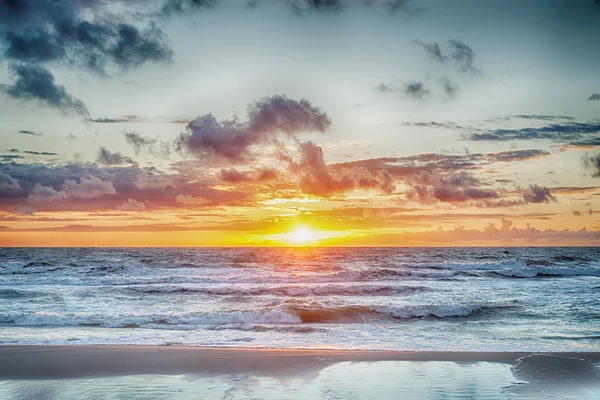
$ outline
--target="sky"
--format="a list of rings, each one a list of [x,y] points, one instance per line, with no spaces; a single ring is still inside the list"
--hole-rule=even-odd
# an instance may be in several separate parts
[[[0,0],[0,245],[7,246],[473,246],[600,245],[600,40],[600,4],[593,0],[506,0],[494,2],[471,0]]]

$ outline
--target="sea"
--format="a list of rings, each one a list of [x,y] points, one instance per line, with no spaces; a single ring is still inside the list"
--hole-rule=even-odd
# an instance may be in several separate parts
[[[122,344],[266,348],[305,348],[427,351],[560,351],[589,352],[600,351],[600,248],[566,247],[470,248],[313,248],[0,248],[0,344]]]

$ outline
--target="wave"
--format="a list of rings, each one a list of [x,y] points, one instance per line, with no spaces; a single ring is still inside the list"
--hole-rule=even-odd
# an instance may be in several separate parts
[[[577,336],[561,335],[553,335],[551,336],[542,336],[541,339],[557,340],[561,340],[570,341],[570,340],[575,341],[596,340],[600,340],[600,335]]]
[[[257,296],[266,295],[292,297],[321,296],[354,296],[361,295],[380,296],[404,294],[408,294],[427,290],[427,288],[422,286],[398,286],[386,285],[382,286],[374,285],[324,285],[314,286],[296,285],[265,287],[233,287],[230,285],[226,287],[203,287],[184,285],[177,285],[155,286],[150,285],[145,287],[130,287],[128,289],[138,293],[153,294],[161,294],[184,293],[200,294],[216,296]]]
[[[576,276],[600,276],[600,269],[597,265],[585,266],[551,266],[551,262],[547,260],[536,260],[515,259],[497,262],[469,263],[450,263],[433,266],[433,268],[440,268],[463,272],[475,272],[486,273],[508,277],[523,278],[547,277]]]
[[[600,269],[596,269],[588,267],[553,267],[531,266],[527,266],[519,269],[506,269],[494,271],[491,273],[507,277],[520,278],[551,277],[564,277],[587,276],[591,276],[600,277]]]
[[[437,319],[469,317],[478,314],[491,313],[510,306],[480,304],[470,305],[413,305],[401,307],[374,307],[360,306],[330,307],[315,305],[286,305],[274,308],[254,311],[235,311],[208,313],[190,313],[167,315],[138,315],[75,313],[37,312],[22,314],[0,314],[0,324],[7,324],[19,326],[76,326],[118,328],[191,329],[213,329],[220,326],[254,326],[253,330],[269,329],[259,326],[272,325],[286,325],[335,323],[339,324],[397,320],[431,318]],[[302,330],[291,329],[290,331],[302,332]]]
[[[40,297],[46,295],[45,293],[37,292],[24,291],[11,289],[0,289],[0,299],[20,299]]]

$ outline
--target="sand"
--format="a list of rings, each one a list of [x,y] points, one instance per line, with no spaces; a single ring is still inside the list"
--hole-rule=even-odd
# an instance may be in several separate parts
[[[424,352],[250,349],[132,346],[0,346],[0,399],[70,399],[93,398],[144,399],[347,399],[434,399],[451,398],[466,399],[559,398],[600,399],[600,353],[564,353]]]

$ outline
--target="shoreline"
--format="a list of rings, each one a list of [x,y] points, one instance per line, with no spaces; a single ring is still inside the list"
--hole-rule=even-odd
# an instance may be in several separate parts
[[[560,358],[566,368],[569,360],[585,361],[590,364],[600,364],[600,352],[466,352],[353,350],[294,349],[199,347],[130,345],[0,345],[0,379],[21,379],[25,380],[44,379],[62,379],[88,377],[110,377],[128,375],[162,374],[167,375],[235,375],[249,373],[267,376],[279,376],[292,377],[315,373],[331,365],[344,362],[364,362],[395,361],[418,362],[450,362],[460,364],[474,364],[482,362],[505,364],[510,367],[516,366],[521,360],[537,356],[545,356],[542,361]]]

